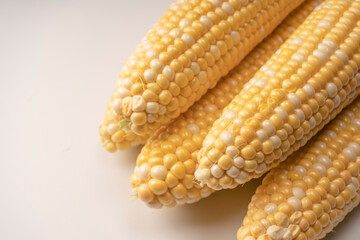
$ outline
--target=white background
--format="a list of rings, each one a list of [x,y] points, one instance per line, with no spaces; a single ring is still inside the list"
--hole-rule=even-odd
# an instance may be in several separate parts
[[[251,195],[260,181],[256,180],[236,189],[219,192],[195,204],[171,209],[152,210],[141,202],[133,199],[129,182],[140,148],[132,149],[114,154],[109,154],[103,149],[98,136],[98,127],[104,113],[106,104],[115,85],[120,68],[136,45],[169,5],[171,0],[153,1],[147,0],[81,1],[25,1],[1,1],[0,2],[0,192],[0,240],[28,239],[47,240],[97,239],[196,240],[234,239],[245,214]],[[356,209],[326,239],[360,239],[360,210]]]

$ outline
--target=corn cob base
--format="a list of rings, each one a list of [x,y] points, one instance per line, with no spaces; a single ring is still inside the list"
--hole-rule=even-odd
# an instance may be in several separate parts
[[[200,154],[200,163],[195,175],[197,179],[215,190],[226,188],[233,188],[261,175],[278,164],[294,151],[301,147],[327,123],[337,115],[356,95],[356,89],[360,83],[359,75],[355,77],[360,65],[360,2],[328,0],[321,4],[281,47],[277,53],[255,75],[240,93],[224,111],[221,118],[215,122],[213,127],[205,139]]]
[[[298,26],[303,22],[306,17],[322,0],[311,0],[303,4],[296,10],[269,36],[244,59],[230,74],[220,81],[218,85],[213,89],[209,90],[197,103],[165,129],[160,131],[152,138],[147,143],[143,148],[137,160],[137,165],[131,179],[131,184],[136,195],[151,207],[157,208],[163,206],[170,207],[187,203],[192,203],[210,195],[214,191],[206,186],[201,186],[194,179],[194,173],[197,166],[197,155],[203,140],[215,120],[220,117],[222,109],[239,93],[243,86],[251,77],[270,57]]]
[[[339,223],[360,201],[360,191],[359,187],[360,175],[360,99],[358,99],[346,109],[319,135],[306,146],[278,167],[272,170],[263,180],[262,185],[258,187],[250,205],[242,226],[237,233],[238,239],[249,240],[266,240],[289,239],[304,240],[321,239]]]

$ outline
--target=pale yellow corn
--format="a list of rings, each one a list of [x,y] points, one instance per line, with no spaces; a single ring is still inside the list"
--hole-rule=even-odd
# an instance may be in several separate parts
[[[232,69],[296,7],[304,0],[230,0],[226,1],[216,0],[191,0],[187,1],[179,0],[170,7],[150,31],[130,57],[120,73],[120,77],[115,90],[109,101],[104,120],[100,126],[100,135],[106,149],[113,151],[134,144],[141,143],[161,127],[168,124],[191,106],[210,88],[214,87],[220,78],[224,76]],[[118,133],[120,128],[124,130]],[[136,135],[142,136],[137,139]]]
[[[248,207],[247,215],[244,219],[243,225],[239,230],[237,236],[239,240],[279,240],[283,239],[310,240],[321,239],[337,225],[360,201],[360,191],[359,186],[360,174],[360,97],[348,107],[319,134],[303,148],[294,154],[286,161],[271,171],[263,180],[262,184],[257,189]]]
[[[303,145],[357,96],[356,88],[360,85],[360,74],[357,74],[360,64],[360,2],[345,0],[326,0],[318,7],[254,76],[244,88],[224,110],[222,116],[216,121],[203,142],[203,146],[199,153],[199,166],[194,176],[203,183],[216,190],[235,187],[261,175],[278,164]]]
[[[232,100],[235,95],[239,93],[243,86],[253,75],[270,57],[290,35],[298,25],[299,26],[315,7],[319,5],[320,0],[312,0],[304,3],[280,24],[278,28],[260,44],[227,76],[221,80],[215,88],[210,90],[186,112],[173,122],[165,129],[161,130],[152,138],[147,143],[143,148],[137,160],[137,165],[131,179],[131,183],[134,191],[137,196],[151,207],[157,208],[163,206],[170,207],[187,203],[195,202],[211,194],[212,190],[206,186],[200,186],[194,179],[194,173],[197,166],[197,154],[201,147],[204,138],[210,129],[213,123],[221,114],[222,109]]]

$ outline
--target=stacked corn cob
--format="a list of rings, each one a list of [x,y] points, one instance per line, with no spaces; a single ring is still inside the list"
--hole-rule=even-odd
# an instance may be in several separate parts
[[[359,182],[360,178],[360,99],[358,99],[345,110],[313,140],[309,144],[278,167],[270,171],[264,179],[262,185],[258,187],[255,194],[252,198],[247,215],[243,221],[244,226],[238,230],[238,239],[251,240],[257,239],[261,240],[300,239],[321,239],[338,224],[353,208],[359,204],[360,198]]]
[[[130,57],[120,74],[116,89],[110,99],[104,119],[100,127],[100,135],[106,149],[111,152],[117,149],[123,149],[133,144],[141,144],[160,127],[168,124],[184,112],[210,88],[214,87],[220,78],[225,75],[233,68],[295,8],[304,0],[231,0],[227,1],[215,0],[191,0],[187,1],[179,0],[170,7],[159,21],[143,40],[136,50]]]
[[[264,173],[277,165],[293,152],[302,146],[350,102],[354,99],[360,81],[355,77],[360,65],[360,2],[356,2],[344,0],[327,0],[315,11],[306,20],[279,49],[275,55],[261,68],[244,88],[225,109],[221,117],[216,121],[203,143],[203,147],[200,151],[200,163],[195,175],[198,180],[205,183],[211,188],[215,189],[232,188]]]
[[[360,93],[360,1],[342,0],[325,0],[323,4],[316,6],[323,0],[308,0],[295,11],[268,37],[248,55],[252,48],[274,29],[286,15],[302,2],[282,0],[206,0],[179,0],[170,8],[143,40],[122,70],[117,87],[111,98],[103,121],[100,127],[100,135],[106,149],[110,152],[146,142],[138,158],[131,184],[136,195],[149,206],[154,208],[167,207],[195,202],[210,195],[214,190],[233,188],[254,178],[259,177],[286,159],[289,155],[303,146]],[[267,176],[252,199],[244,225],[238,232],[238,238],[247,240],[262,239],[318,239],[323,237],[359,202],[360,130],[360,98],[349,109],[345,111],[318,137]],[[228,74],[217,86],[218,79]]]
[[[223,109],[243,87],[243,86],[251,77],[271,56],[290,35],[305,19],[311,12],[322,1],[318,0],[311,0],[303,4],[294,12],[269,36],[258,46],[227,76],[219,82],[219,84],[205,95],[186,112],[166,128],[159,131],[151,138],[143,148],[137,160],[137,165],[131,178],[131,182],[135,193],[139,198],[150,206],[155,208],[163,206],[171,207],[177,204],[190,203],[197,201],[209,195],[212,191],[209,187],[200,185],[194,181],[194,173],[197,166],[197,154],[201,147],[202,142],[205,136],[209,131],[214,121],[219,118]]]

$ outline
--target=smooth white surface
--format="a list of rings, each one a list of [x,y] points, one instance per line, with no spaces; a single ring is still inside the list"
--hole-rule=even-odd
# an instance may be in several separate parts
[[[102,239],[193,240],[235,239],[237,229],[241,224],[251,195],[260,181],[256,180],[236,189],[218,192],[196,204],[170,209],[152,210],[138,200],[133,199],[129,182],[140,148],[109,155],[102,147],[97,132],[108,99],[114,87],[120,68],[142,37],[169,5],[171,0],[153,1],[140,0],[88,1],[0,1],[0,107],[1,111],[0,124],[0,239],[55,240],[83,239],[92,240]],[[328,235],[326,239],[360,239],[360,210],[356,209],[334,230],[338,233]]]

